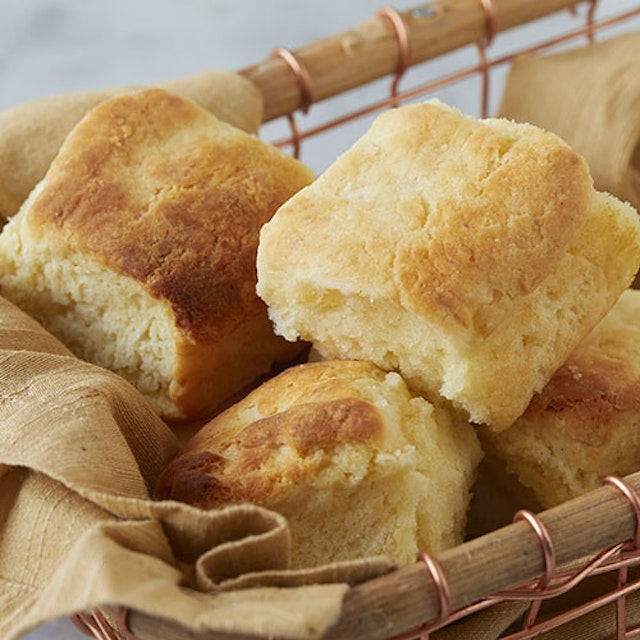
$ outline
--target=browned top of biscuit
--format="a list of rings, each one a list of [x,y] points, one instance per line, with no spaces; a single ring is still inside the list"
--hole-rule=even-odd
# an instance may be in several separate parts
[[[588,446],[597,447],[605,443],[616,428],[618,416],[627,412],[640,413],[640,291],[628,290],[608,315],[578,347],[563,366],[556,372],[542,391],[533,398],[523,417],[526,422],[545,430],[560,429],[575,440]]]
[[[413,308],[429,312],[442,308],[466,325],[474,324],[473,309],[492,304],[504,296],[508,298],[527,295],[554,271],[575,239],[586,218],[592,183],[585,160],[555,136],[528,126],[497,120],[476,120],[462,117],[453,110],[432,107],[427,118],[422,109],[408,109],[402,122],[391,125],[395,144],[401,147],[414,139],[409,147],[430,177],[435,198],[425,204],[427,215],[423,228],[423,241],[407,243],[400,247],[396,264],[398,280]],[[426,129],[431,142],[428,156],[418,149],[419,131]]]
[[[294,484],[302,482],[322,465],[322,461],[339,447],[361,445],[372,441],[381,435],[383,425],[377,409],[360,395],[353,383],[359,377],[380,376],[381,372],[368,363],[352,362],[321,362],[293,367],[263,385],[241,401],[205,425],[163,473],[156,490],[156,498],[181,500],[205,508],[246,501],[262,503]]]
[[[172,305],[180,328],[196,338],[213,334],[223,325],[233,325],[259,304],[255,294],[255,260],[259,229],[284,201],[312,179],[311,171],[299,162],[253,136],[227,125],[194,103],[158,88],[113,97],[91,110],[68,137],[43,182],[42,189],[28,212],[27,222],[32,232],[52,243],[61,238],[78,251],[88,253],[111,268],[139,280],[154,296],[166,299]]]
[[[286,270],[288,265],[298,273],[312,273],[313,281],[340,282],[341,290],[375,298],[399,297],[404,305],[426,316],[438,315],[459,321],[463,326],[491,329],[490,309],[500,303],[527,294],[554,272],[586,222],[592,185],[586,161],[554,135],[528,125],[499,120],[479,120],[465,117],[458,111],[435,101],[388,110],[376,119],[368,132],[307,188],[282,207],[264,231],[260,250],[265,273],[268,268]],[[266,274],[261,288],[269,289]],[[288,245],[296,250],[284,253]]]

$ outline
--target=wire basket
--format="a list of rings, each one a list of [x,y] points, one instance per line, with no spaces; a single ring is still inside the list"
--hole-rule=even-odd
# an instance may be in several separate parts
[[[632,576],[634,567],[640,565],[640,472],[625,477],[607,476],[601,488],[538,514],[525,510],[517,511],[511,523],[435,556],[421,552],[416,563],[349,589],[338,621],[322,638],[326,640],[426,640],[438,630],[453,629],[452,637],[469,638],[455,634],[456,625],[468,617],[500,605],[513,608],[516,622],[500,638],[514,640],[537,637],[606,606],[613,608],[614,632],[606,637],[620,640],[640,636],[640,620],[629,620],[626,599],[640,588],[640,578]],[[493,70],[521,54],[541,52],[580,38],[592,41],[600,31],[640,16],[640,5],[602,20],[596,20],[597,0],[580,3],[570,0],[442,0],[429,2],[402,13],[390,7],[382,10],[356,30],[338,34],[293,51],[277,47],[265,61],[239,71],[261,90],[265,102],[264,123],[285,122],[289,131],[273,142],[300,157],[302,142],[404,102],[413,100],[469,78],[480,78],[478,116],[489,115]],[[100,640],[237,640],[241,636],[222,633],[195,634],[137,612],[120,609],[77,613],[72,620],[83,632]],[[491,47],[499,34],[560,11],[572,11],[577,28],[491,58]],[[317,103],[379,80],[391,81],[386,95],[354,110],[304,128],[298,123]],[[475,58],[469,66],[402,91],[399,86],[409,68],[469,46]],[[602,588],[584,598],[579,589],[589,580],[607,577]],[[571,594],[579,594],[558,609],[546,606]]]

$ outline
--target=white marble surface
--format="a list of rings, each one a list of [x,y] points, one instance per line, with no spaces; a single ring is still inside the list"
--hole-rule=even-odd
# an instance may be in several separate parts
[[[0,108],[11,106],[32,98],[55,93],[161,80],[180,76],[215,67],[230,70],[238,69],[265,58],[276,45],[293,48],[350,27],[370,17],[380,8],[390,3],[379,0],[243,0],[108,0],[0,0]],[[563,32],[578,26],[581,19],[564,12],[512,33],[500,34],[492,46],[492,55],[508,52],[528,41],[534,41],[549,33]],[[309,142],[303,149],[303,159],[320,171],[367,125],[363,122],[350,129]],[[406,88],[476,62],[471,49],[425,65],[408,73],[403,83]],[[308,122],[361,105],[367,100],[382,97],[381,93],[389,84],[384,83],[313,107]],[[438,97],[459,107],[467,113],[478,115],[479,80],[474,79],[438,93]],[[27,640],[75,640],[85,637],[66,620],[51,622],[27,635]],[[601,17],[637,6],[638,2],[627,0],[601,0],[597,16]],[[492,108],[496,106],[506,69],[500,67],[492,77]],[[420,4],[419,0],[399,0],[392,5],[403,10]],[[607,30],[606,36],[624,29],[640,29],[640,20],[636,19],[621,28]],[[279,136],[278,124],[273,129],[273,136]]]

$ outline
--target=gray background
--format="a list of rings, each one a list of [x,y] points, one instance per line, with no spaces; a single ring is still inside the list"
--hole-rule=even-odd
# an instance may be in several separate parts
[[[30,99],[55,93],[163,80],[213,68],[236,70],[265,59],[276,46],[294,48],[353,26],[373,16],[377,10],[391,3],[374,0],[243,0],[108,0],[0,0],[0,108],[9,107]],[[524,43],[534,43],[549,34],[563,33],[581,25],[587,7],[581,6],[577,17],[566,11],[497,37],[489,51],[493,57],[514,51]],[[360,135],[368,123],[368,119],[304,143],[301,158],[319,172]],[[312,107],[309,115],[299,118],[303,128],[384,97],[390,83],[386,80]],[[477,59],[473,46],[408,71],[401,88],[408,88],[475,63]],[[437,97],[472,115],[479,115],[479,78],[474,78],[438,92]],[[85,637],[66,620],[52,622],[29,634],[27,640],[75,640]],[[629,0],[600,0],[596,17],[601,18],[639,5]],[[507,68],[499,67],[492,74],[492,113],[498,104]],[[276,140],[289,132],[285,121],[279,121],[264,128],[264,138]],[[623,26],[605,30],[601,38],[640,27],[640,20],[636,18]],[[400,0],[392,4],[400,10],[417,6],[421,2]]]

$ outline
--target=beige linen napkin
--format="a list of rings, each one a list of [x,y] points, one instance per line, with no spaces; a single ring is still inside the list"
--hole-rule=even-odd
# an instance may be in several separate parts
[[[88,110],[100,102],[118,93],[137,88],[132,85],[95,91],[71,93],[36,99],[0,112],[0,227],[4,218],[8,218],[16,212],[31,190],[43,176],[66,136]],[[262,119],[263,105],[261,93],[251,82],[238,74],[219,70],[213,70],[155,84],[198,102],[219,118],[251,133],[257,133]]]
[[[301,571],[287,571],[289,535],[285,520],[277,514],[247,504],[214,511],[203,511],[175,502],[152,502],[148,490],[166,463],[179,449],[175,436],[132,386],[112,373],[80,361],[35,322],[0,297],[0,638],[13,640],[46,621],[81,610],[122,605],[160,619],[167,618],[191,630],[212,629],[264,635],[271,634],[310,638],[317,636],[339,615],[342,599],[349,585],[390,570],[393,565],[383,557]]]
[[[640,33],[630,33],[563,52],[544,56],[523,56],[516,59],[509,71],[498,115],[540,126],[558,134],[587,159],[597,188],[611,193],[640,209]]]

